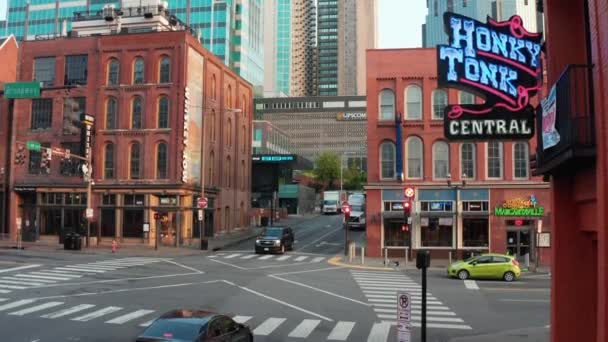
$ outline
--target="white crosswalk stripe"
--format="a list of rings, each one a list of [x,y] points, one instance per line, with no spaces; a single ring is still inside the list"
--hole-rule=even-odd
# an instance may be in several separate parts
[[[334,327],[330,333],[327,339],[329,340],[340,341],[345,341],[348,337],[353,329],[355,325],[355,322],[347,322],[339,321]]]
[[[322,257],[316,257],[310,262],[315,263],[317,263],[322,261],[326,258]]]
[[[0,279],[0,283],[2,284],[15,285],[22,285],[35,286],[39,286],[44,285],[44,283],[36,282],[17,281],[15,280],[6,280]]]
[[[265,255],[258,258],[260,260],[266,260],[270,259],[274,257],[273,255]]]
[[[251,316],[242,316],[238,315],[233,317],[233,320],[235,320],[235,322],[243,324],[244,323],[248,321],[253,317]]]
[[[59,273],[55,273],[46,271],[44,272],[30,272],[29,274],[33,275],[46,276],[56,276],[60,275],[61,277],[70,278],[79,278],[83,276],[81,275],[75,274]]]
[[[35,302],[35,300],[31,299],[26,299],[22,300],[19,300],[15,302],[7,303],[9,304],[0,305],[0,311],[3,311],[12,309],[17,307],[22,306]]]
[[[151,319],[153,320],[150,320],[146,322],[140,324],[139,326],[142,327],[147,327],[151,325],[155,320],[156,319]]]
[[[272,317],[274,318],[269,318],[260,325],[255,329],[253,330],[253,334],[255,335],[266,336],[270,334],[271,333],[283,323],[286,319],[284,318],[276,318]]]
[[[24,315],[54,307],[58,306],[63,304],[63,302],[50,302],[46,303],[31,307],[17,311],[9,313],[9,315],[23,316]]]
[[[403,274],[396,273],[365,271],[356,271],[352,270],[351,274],[361,289],[377,316],[384,323],[373,326],[376,331],[374,339],[371,339],[373,334],[370,333],[370,339],[367,341],[383,341],[383,334],[388,334],[387,324],[390,326],[397,321],[397,294],[400,292],[408,292],[411,296],[411,302],[413,326],[418,326],[416,325],[421,319],[421,311],[422,292],[421,288],[417,283],[407,276]],[[429,328],[446,329],[472,329],[460,318],[437,298],[427,291],[427,319]]]
[[[225,259],[229,259],[234,258],[241,255],[240,253],[234,253],[236,254],[232,254],[224,257]]]
[[[284,255],[282,256],[278,258],[277,257],[277,261],[283,261],[288,259],[291,258],[291,255]]]
[[[13,292],[9,290],[0,289],[0,294],[7,294]]]
[[[56,280],[42,279],[18,278],[20,277],[2,277],[1,279],[6,280],[19,281],[25,283],[31,282],[36,283],[54,283],[58,282]]]
[[[27,286],[23,286],[11,285],[0,284],[0,288],[5,289],[18,290],[25,289],[29,288]]]
[[[391,326],[389,323],[383,322],[381,323],[375,323],[372,328],[368,338],[367,341],[370,342],[385,342],[387,341]]]
[[[74,321],[82,321],[84,322],[92,320],[96,318],[116,312],[122,310],[122,308],[120,307],[109,306],[99,310],[74,318],[71,319]]]
[[[154,312],[154,310],[148,310],[142,309],[115,318],[107,321],[104,323],[115,324],[122,324],[129,321],[148,315]]]
[[[42,318],[46,318],[53,319],[63,317],[89,309],[95,307],[95,305],[89,304],[81,304],[73,307],[68,308],[41,316]]]
[[[244,260],[251,259],[257,257],[257,255],[255,254],[250,254],[248,255],[242,256],[241,259],[246,259]]]
[[[70,266],[68,267],[57,267],[54,269],[60,270],[73,271],[85,273],[104,273],[107,271],[105,270],[96,269],[82,268],[78,268]]]
[[[56,276],[44,276],[28,274],[16,274],[15,277],[24,278],[28,278],[29,280],[36,279],[56,280],[68,280],[71,278]]]
[[[309,257],[307,256],[300,256],[296,258],[295,259],[296,262],[300,262],[305,260]]]
[[[289,333],[288,337],[301,338],[307,338],[312,332],[320,323],[321,321],[319,320],[305,319],[293,330]]]

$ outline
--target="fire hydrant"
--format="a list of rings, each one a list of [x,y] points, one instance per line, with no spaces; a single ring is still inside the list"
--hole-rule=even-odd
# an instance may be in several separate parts
[[[112,243],[112,253],[115,253],[117,248],[117,245],[116,240],[113,240]]]

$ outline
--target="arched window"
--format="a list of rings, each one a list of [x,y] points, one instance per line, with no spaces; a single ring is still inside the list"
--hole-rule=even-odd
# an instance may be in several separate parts
[[[167,96],[161,96],[158,102],[158,128],[169,128],[169,100]]]
[[[410,85],[405,89],[406,95],[406,120],[422,120],[422,92],[420,87],[416,85]]]
[[[389,89],[385,89],[380,92],[379,98],[380,106],[380,115],[379,120],[394,120],[395,116],[395,96],[393,91]]]
[[[242,134],[241,138],[242,142],[242,146],[241,150],[243,154],[244,153],[246,149],[247,142],[248,140],[247,133],[245,125],[243,125],[242,128]]]
[[[224,170],[225,172],[225,179],[224,183],[227,188],[230,188],[231,186],[231,160],[230,156],[227,156],[226,159],[226,166]]]
[[[440,120],[438,119],[443,119],[444,115],[444,111],[447,105],[448,101],[447,92],[442,89],[435,89],[432,94],[433,100],[433,119]]]
[[[231,85],[228,85],[227,89],[226,100],[226,107],[229,108],[233,108],[232,103],[232,90]]]
[[[216,129],[215,122],[216,122],[215,118],[216,114],[214,109],[212,109],[211,114],[209,125],[209,126],[211,141],[215,142],[216,140]]]
[[[241,190],[245,190],[246,188],[246,172],[245,161],[243,160],[241,160]]]
[[[231,118],[228,118],[227,123],[227,146],[232,146],[232,122]]]
[[[207,175],[207,182],[209,185],[213,185],[215,184],[214,181],[215,180],[214,173],[215,170],[214,165],[214,153],[212,150],[210,153],[209,159],[209,163]]]
[[[487,143],[487,178],[497,179],[501,179],[503,176],[503,146],[501,142],[492,141]]]
[[[462,177],[468,179],[475,179],[476,175],[476,148],[474,143],[465,143],[461,145],[460,151],[461,169]]]
[[[106,119],[105,128],[109,130],[112,129],[116,129],[117,127],[117,108],[118,110],[117,102],[116,98],[112,97],[109,97],[106,103]]]
[[[459,94],[459,104],[475,104],[475,99],[474,95],[468,92],[462,91],[460,91]]]
[[[105,146],[104,159],[104,179],[113,179],[115,176],[114,150],[114,146],[111,142]]]
[[[216,100],[217,99],[217,95],[216,88],[217,90],[216,77],[214,73],[212,77],[211,88],[211,93],[212,99]]]
[[[434,179],[444,179],[448,177],[449,171],[449,146],[446,142],[442,141],[438,141],[433,144],[433,159]]]
[[[119,83],[119,63],[117,59],[113,58],[109,60],[107,70],[108,74],[107,75],[107,84],[110,85],[118,85]]]
[[[142,127],[142,101],[141,97],[137,96],[133,98],[132,103],[131,124],[131,128],[134,129],[141,129]]]
[[[141,175],[141,162],[140,147],[139,143],[132,143],[130,149],[130,179],[140,179]]]
[[[408,138],[406,142],[407,160],[407,178],[418,179],[423,179],[423,145],[422,141],[419,137],[413,136]]]
[[[144,82],[144,70],[145,68],[144,59],[140,57],[137,57],[134,62],[133,65],[133,83],[136,84],[143,84]]]
[[[157,147],[157,157],[156,162],[157,170],[156,175],[158,179],[166,179],[168,175],[167,165],[168,167],[167,158],[168,149],[166,143],[159,143]]]
[[[514,174],[514,178],[519,179],[526,179],[530,176],[528,175],[529,163],[529,150],[527,142],[518,142],[513,145],[513,156]]]
[[[171,62],[169,57],[167,56],[163,56],[160,62],[159,69],[159,83],[169,83],[170,81],[170,76]]]
[[[396,152],[394,143],[388,141],[381,144],[380,148],[381,156],[381,179],[395,179],[396,169],[396,163],[395,158],[396,160],[395,154]]]

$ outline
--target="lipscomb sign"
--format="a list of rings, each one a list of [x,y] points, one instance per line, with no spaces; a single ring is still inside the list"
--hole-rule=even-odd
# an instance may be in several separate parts
[[[485,99],[484,104],[469,104],[447,105],[444,115],[444,132],[447,140],[487,140],[530,139],[534,134],[534,109],[530,103],[531,99],[542,87],[541,54],[541,34],[531,33],[524,28],[521,17],[513,16],[508,21],[498,22],[489,17],[487,24],[455,13],[445,12],[444,17],[444,27],[449,36],[449,45],[440,45],[437,49],[438,73],[438,83],[440,87],[452,87],[475,94]]]

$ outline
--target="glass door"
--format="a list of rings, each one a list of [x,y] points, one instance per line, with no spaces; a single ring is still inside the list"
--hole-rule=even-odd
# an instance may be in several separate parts
[[[525,229],[507,230],[506,235],[507,239],[506,244],[508,254],[513,256],[521,263],[525,262],[525,258],[526,254],[530,254],[530,261],[534,260],[533,259],[533,255],[531,253],[531,231],[530,227]]]

